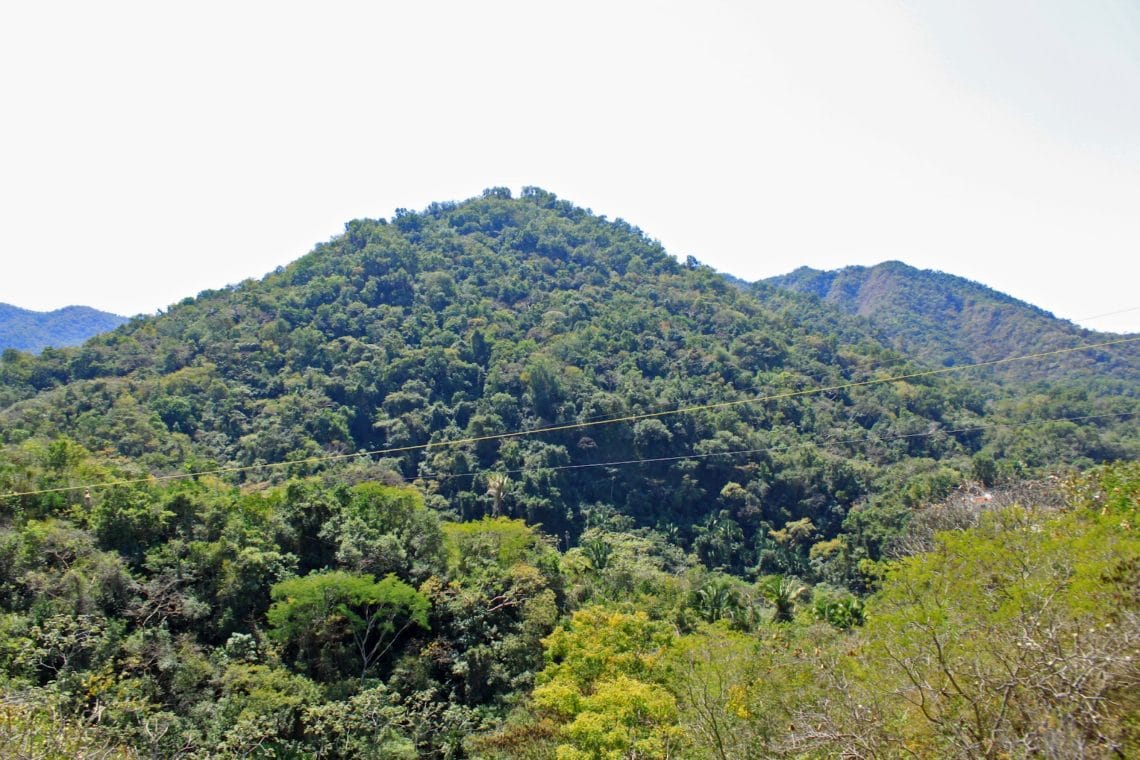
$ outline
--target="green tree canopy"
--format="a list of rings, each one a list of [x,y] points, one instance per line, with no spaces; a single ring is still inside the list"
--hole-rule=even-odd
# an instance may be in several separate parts
[[[270,591],[274,602],[267,613],[271,637],[280,644],[287,659],[302,671],[321,680],[332,680],[346,673],[349,664],[354,662],[360,678],[364,679],[391,650],[401,636],[414,625],[427,630],[429,603],[425,596],[391,574],[379,581],[368,575],[356,575],[341,571],[314,573],[275,584]]]

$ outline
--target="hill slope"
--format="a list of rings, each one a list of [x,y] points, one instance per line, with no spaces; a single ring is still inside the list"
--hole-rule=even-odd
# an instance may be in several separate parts
[[[0,350],[11,349],[32,352],[37,352],[49,346],[64,347],[78,345],[93,336],[113,329],[126,322],[128,318],[84,306],[69,306],[49,312],[38,312],[0,303]]]
[[[335,239],[266,278],[186,300],[159,317],[141,319],[76,349],[0,361],[0,437],[11,445],[63,435],[126,466],[163,474],[241,465],[244,479],[275,479],[344,464],[316,458],[373,450],[372,468],[421,484],[445,508],[467,517],[503,510],[544,525],[556,535],[577,534],[602,516],[681,530],[687,542],[718,528],[739,537],[723,563],[739,569],[755,560],[771,529],[806,518],[820,536],[835,536],[852,506],[869,499],[911,504],[947,490],[972,472],[972,456],[981,450],[1017,469],[1134,455],[1136,434],[1112,417],[1024,435],[1033,420],[1131,411],[1136,386],[1046,396],[1025,407],[971,378],[929,377],[821,393],[812,390],[916,371],[919,367],[886,347],[859,321],[772,291],[742,292],[705,267],[681,265],[633,226],[594,215],[533,187],[516,200],[502,189],[463,203],[435,204],[421,213],[399,212],[393,220],[355,220]],[[496,496],[488,494],[490,471],[508,473],[510,485]],[[966,430],[1010,419],[1018,429]],[[551,432],[498,439],[486,437],[550,427]],[[13,470],[12,490],[33,485]]]
[[[1134,698],[1136,671],[1137,467],[1110,467],[1071,485],[1069,513],[992,508],[1056,490],[1006,489],[980,513],[968,490],[921,512],[974,474],[988,480],[1137,454],[1136,383],[1073,374],[1067,384],[997,385],[965,372],[933,376],[877,339],[870,324],[809,295],[762,285],[744,290],[694,262],[682,266],[628,223],[602,219],[534,188],[515,200],[502,190],[386,220],[353,220],[342,235],[261,280],[203,294],[74,348],[0,354],[0,746],[53,747],[53,756],[507,758],[614,756],[833,756],[914,746],[929,755],[975,757],[1000,747],[1016,755],[1044,725],[1049,747],[1133,748]],[[913,674],[934,681],[960,676],[991,685],[965,704],[955,692],[934,717],[913,708]],[[969,745],[952,744],[978,715],[997,727]],[[1007,663],[1040,677],[1010,695]],[[1072,686],[1071,663],[1090,676]]]
[[[855,266],[833,271],[820,271],[805,267],[765,281],[768,285],[813,295],[849,314],[866,318],[876,333],[893,347],[933,365],[953,365],[989,361],[1011,355],[1048,351],[1070,345],[1108,341],[1113,336],[1083,329],[1041,309],[970,280],[937,271],[920,270],[892,260],[872,267]],[[1108,375],[1135,382],[1140,380],[1140,350],[1129,346],[1114,354],[1114,361],[1093,353],[1069,355],[1051,362],[1050,372],[1053,377]],[[1025,381],[1036,379],[1039,368],[1028,365],[1011,365],[995,370],[999,378]]]

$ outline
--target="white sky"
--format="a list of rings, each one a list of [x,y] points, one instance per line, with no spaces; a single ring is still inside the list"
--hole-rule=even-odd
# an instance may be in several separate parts
[[[261,275],[342,231],[344,221],[478,195],[484,187],[537,185],[596,212],[635,223],[680,258],[690,254],[721,270],[752,280],[806,265],[826,269],[896,259],[969,277],[1074,320],[1128,308],[1131,312],[1084,322],[1097,329],[1140,331],[1140,6],[1129,0],[840,1],[834,2],[382,2],[4,3],[0,10],[0,301],[40,310],[78,302],[121,313],[149,313],[202,290]]]

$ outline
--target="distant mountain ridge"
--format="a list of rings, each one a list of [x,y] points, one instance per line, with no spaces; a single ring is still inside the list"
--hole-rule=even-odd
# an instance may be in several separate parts
[[[128,318],[86,306],[69,306],[49,312],[40,312],[0,303],[0,350],[13,349],[30,352],[38,352],[47,347],[64,347],[78,345],[98,334],[109,331],[128,321]]]
[[[939,271],[917,269],[898,261],[889,261],[871,267],[853,266],[827,272],[806,267],[762,281],[764,285],[810,294],[848,314],[864,317],[879,336],[891,346],[929,364],[947,366],[990,361],[1010,356],[1044,352],[1081,343],[1096,343],[1111,339],[1112,335],[1081,328],[1040,308],[973,281]],[[1140,377],[1140,352],[1127,345],[1114,363],[1097,368],[1117,376]],[[1066,374],[1078,370],[1086,372],[1105,358],[1092,353],[1076,353],[1059,358],[1053,369]],[[997,374],[1008,379],[1033,379],[1028,373],[1040,371],[1031,365],[1012,364],[999,368]]]

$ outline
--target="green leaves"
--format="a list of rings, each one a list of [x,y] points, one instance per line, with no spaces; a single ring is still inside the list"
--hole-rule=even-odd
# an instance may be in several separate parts
[[[347,503],[319,529],[319,536],[334,543],[336,547],[336,562],[354,572],[370,574],[379,577],[392,573],[419,582],[442,569],[444,562],[443,535],[437,515],[425,507],[422,495],[414,489],[388,486],[377,483],[361,483],[347,492]]]
[[[364,679],[385,657],[403,634],[414,625],[426,630],[429,626],[427,617],[430,605],[426,597],[391,574],[378,582],[370,576],[356,575],[340,571],[329,571],[286,580],[274,585],[270,592],[274,602],[267,614],[270,636],[281,645],[283,651],[302,672],[310,673],[319,680],[334,680],[347,675],[350,664],[354,663],[360,678]]]
[[[978,528],[937,534],[934,550],[893,563],[879,592],[868,602],[860,649],[857,699],[865,699],[901,723],[870,727],[884,744],[900,739],[941,755],[960,757],[998,756],[1026,751],[1033,755],[1067,754],[1091,737],[1093,745],[1108,747],[1119,740],[1121,703],[1116,694],[1136,683],[1140,636],[1136,604],[1113,587],[1119,569],[1140,559],[1140,542],[1106,517],[1034,512],[1020,507],[984,514]]]
[[[546,640],[549,663],[540,675],[533,697],[535,708],[559,723],[566,743],[558,748],[559,758],[630,757],[666,758],[679,743],[682,735],[676,723],[678,715],[675,697],[662,685],[665,677],[664,659],[674,640],[666,625],[649,619],[644,612],[627,614],[596,606],[575,612],[566,628],[556,630]]]
[[[773,575],[764,577],[758,584],[758,588],[761,594],[773,607],[773,622],[782,623],[792,622],[796,604],[807,592],[807,588],[796,579],[783,576]]]
[[[736,286],[694,261],[683,267],[642,233],[529,187],[517,201],[501,190],[386,221],[354,220],[342,235],[266,279],[207,293],[74,350],[0,355],[0,490],[35,492],[0,503],[0,677],[68,691],[76,710],[161,755],[179,752],[335,756],[456,756],[466,735],[493,726],[515,708],[523,716],[502,745],[521,756],[677,756],[680,724],[701,738],[683,749],[725,758],[843,753],[853,735],[885,757],[899,748],[927,756],[951,751],[952,728],[991,714],[994,673],[1015,672],[1004,728],[1041,714],[1109,748],[1132,672],[1113,668],[1130,656],[1137,582],[1135,464],[1103,469],[1072,487],[1073,515],[1002,512],[971,532],[937,535],[934,528],[976,524],[927,520],[926,506],[975,476],[999,489],[1011,474],[1136,454],[1137,431],[1125,421],[1044,421],[1133,410],[1131,381],[1101,378],[1011,399],[993,385],[956,385],[944,378],[867,384],[919,369],[858,323],[807,298]],[[1065,685],[1044,653],[1094,663],[1104,688],[1085,701],[1101,712],[1078,714],[1036,693]],[[177,485],[156,481],[73,492],[53,489],[207,471]],[[866,605],[846,590],[868,593],[881,577],[884,591]],[[937,722],[907,700],[921,693]],[[1105,355],[1113,370],[1130,367],[1127,357]],[[900,549],[923,555],[890,564]]]

